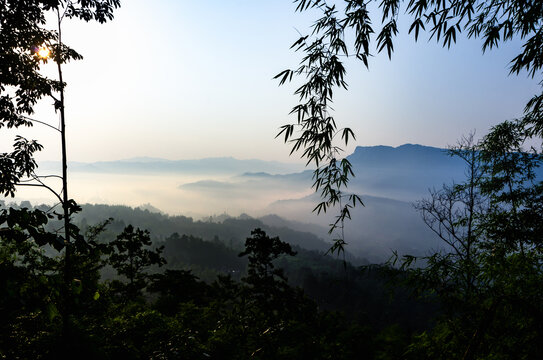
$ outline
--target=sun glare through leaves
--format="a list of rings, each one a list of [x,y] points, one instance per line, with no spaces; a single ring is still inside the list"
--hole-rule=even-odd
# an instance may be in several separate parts
[[[40,58],[44,59],[48,59],[49,58],[51,53],[48,47],[44,46],[41,46],[43,47],[39,47],[36,51],[36,53]]]

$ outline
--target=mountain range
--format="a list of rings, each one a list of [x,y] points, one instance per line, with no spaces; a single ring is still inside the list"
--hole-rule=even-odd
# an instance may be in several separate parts
[[[158,174],[162,173],[183,174],[237,174],[250,171],[261,172],[266,171],[274,173],[287,173],[303,170],[303,165],[296,163],[288,163],[272,161],[266,161],[254,159],[240,160],[230,157],[209,158],[190,160],[170,160],[158,158],[139,157],[135,158],[113,161],[104,161],[88,163],[82,162],[69,162],[69,168],[71,172],[101,173],[122,174],[146,174],[153,173]],[[41,168],[49,170],[58,169],[60,166],[60,162],[54,161],[46,161],[39,164]]]
[[[69,168],[74,196],[82,202],[130,205],[134,207],[145,204],[145,208],[174,215],[182,215],[204,218],[214,214],[225,214],[233,216],[246,213],[270,226],[281,226],[314,233],[329,244],[336,234],[329,235],[327,230],[337,214],[332,210],[318,216],[312,211],[320,199],[311,188],[313,172],[304,168],[302,164],[290,164],[257,160],[242,160],[226,157],[209,159],[176,161],[150,158],[139,158],[117,161],[89,163],[70,163]],[[443,245],[426,226],[413,206],[416,201],[428,196],[430,189],[439,189],[443,184],[462,181],[464,177],[464,164],[462,160],[449,156],[445,149],[411,144],[396,147],[384,146],[357,147],[348,157],[356,174],[349,184],[348,191],[361,195],[365,206],[356,208],[352,213],[352,221],[345,223],[344,234],[350,250],[355,256],[377,262],[385,261],[394,250],[419,256]],[[39,168],[56,167],[57,163],[44,163]]]

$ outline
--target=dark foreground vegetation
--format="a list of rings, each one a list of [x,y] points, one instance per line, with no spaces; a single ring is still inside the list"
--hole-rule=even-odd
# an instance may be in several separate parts
[[[105,224],[86,228],[86,244],[73,253],[73,281],[69,289],[69,304],[65,303],[62,289],[64,264],[62,256],[50,257],[30,239],[3,238],[0,266],[2,294],[0,298],[1,325],[0,354],[5,359],[51,359],[69,355],[79,359],[195,359],[302,358],[313,359],[396,358],[402,353],[414,329],[421,325],[413,304],[387,301],[388,295],[382,288],[382,282],[373,274],[364,276],[350,267],[328,273],[314,274],[307,254],[300,260],[308,266],[296,269],[288,257],[296,255],[290,245],[257,229],[253,231],[239,257],[228,257],[232,250],[219,243],[205,242],[199,239],[175,234],[167,240],[164,247],[152,247],[148,232],[128,226],[112,242],[97,242],[96,237]],[[211,255],[224,252],[222,271],[232,265],[234,276],[242,265],[247,268],[239,282],[230,276],[220,275],[211,283],[201,282],[191,271],[164,267],[165,255],[171,259],[168,249],[179,256],[192,256],[198,247],[206,249]],[[300,278],[310,293],[328,308],[349,308],[349,316],[337,311],[325,311],[305,295],[303,290],[290,286],[278,264],[284,265]],[[15,235],[27,224],[27,229],[40,222],[39,210],[11,209],[9,215],[18,218],[20,229],[3,230]],[[114,279],[101,280],[100,273],[105,265],[116,275]],[[62,306],[71,308],[69,319],[62,319]],[[63,322],[67,322],[68,332],[63,335]],[[187,264],[177,259],[172,265]]]

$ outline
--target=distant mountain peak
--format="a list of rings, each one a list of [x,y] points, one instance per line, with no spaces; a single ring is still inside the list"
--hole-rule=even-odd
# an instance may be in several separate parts
[[[160,162],[172,162],[172,160],[164,159],[163,158],[147,157],[143,156],[145,157],[136,157],[125,159],[118,160],[119,162],[128,163],[141,163]]]
[[[410,149],[417,149],[421,150],[426,149],[431,149],[435,150],[446,151],[446,149],[440,148],[425,145],[417,144],[407,143],[395,147],[393,146],[385,145],[363,146],[356,146],[354,153],[358,151],[371,150],[377,150],[375,151],[383,150],[388,151],[386,150],[398,151]]]
[[[360,146],[347,158],[353,163],[368,167],[380,167],[384,166],[389,167],[422,167],[447,166],[451,164],[458,165],[459,161],[452,160],[447,154],[447,150],[445,149],[417,144],[412,144],[408,143],[397,147],[385,146]]]
[[[439,148],[428,146],[419,144],[405,143],[407,144],[403,144],[396,147],[396,149],[417,148],[420,149],[439,149]]]

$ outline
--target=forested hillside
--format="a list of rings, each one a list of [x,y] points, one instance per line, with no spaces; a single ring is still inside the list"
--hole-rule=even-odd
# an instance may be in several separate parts
[[[386,287],[386,272],[377,267],[363,270],[314,250],[310,251],[268,236],[263,230],[255,229],[243,244],[222,242],[218,236],[209,241],[190,235],[171,234],[164,239],[151,241],[152,234],[139,228],[109,220],[92,226],[81,224],[81,233],[85,235],[86,243],[74,252],[74,282],[71,288],[73,320],[68,343],[57,341],[62,330],[54,322],[63,304],[59,284],[61,279],[55,269],[62,265],[62,258],[52,249],[44,252],[31,241],[3,243],[0,285],[8,291],[3,293],[1,313],[5,321],[1,328],[0,352],[3,356],[52,359],[69,352],[83,359],[130,357],[134,359],[161,358],[173,359],[234,358],[268,357],[354,358],[363,353],[369,356],[398,356],[413,332],[426,328],[437,308],[429,302],[409,300],[407,289]],[[40,221],[40,209],[12,208],[8,211],[23,229],[35,226]],[[150,211],[122,208],[122,212],[151,217]],[[221,224],[196,222],[195,229],[202,229],[208,224],[219,230]],[[232,220],[241,227],[247,220]],[[119,226],[124,227],[115,235],[114,229]],[[155,219],[168,219],[160,214]],[[47,226],[59,225],[55,220]],[[21,254],[18,259],[9,254]]]
[[[194,220],[190,217],[180,216],[171,216],[157,212],[153,212],[125,206],[117,206],[93,204],[86,204],[82,206],[82,210],[75,218],[78,224],[83,226],[96,224],[108,218],[114,218],[109,230],[113,233],[121,231],[126,224],[132,224],[149,230],[156,241],[163,241],[174,233],[196,236],[206,240],[218,240],[232,248],[238,250],[242,248],[245,237],[253,228],[261,228],[274,236],[279,236],[282,240],[305,249],[326,252],[331,245],[314,234],[307,231],[296,231],[284,226],[268,226],[260,220],[252,218],[246,215],[235,218],[227,216],[220,218],[210,217],[206,220]],[[357,259],[350,254],[349,258],[358,264],[364,263],[364,259]]]

